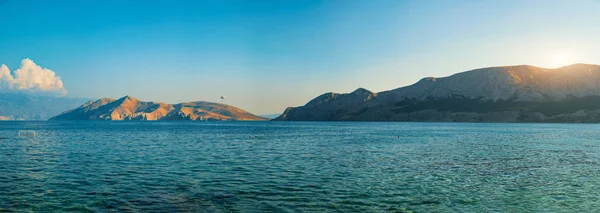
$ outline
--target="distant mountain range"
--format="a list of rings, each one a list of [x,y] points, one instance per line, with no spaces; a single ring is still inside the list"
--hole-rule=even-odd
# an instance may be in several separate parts
[[[23,93],[0,93],[0,120],[46,120],[49,118],[67,110],[76,107],[89,100],[90,99],[57,97],[49,97]]]
[[[483,68],[460,73],[448,77],[438,78],[431,77],[425,78],[412,85],[382,92],[376,93],[360,88],[351,93],[344,94],[334,93],[326,93],[312,100],[303,106],[287,108],[276,120],[291,121],[436,121],[459,122],[600,122],[600,65],[576,64],[555,69],[548,69],[525,65]]]
[[[52,120],[268,120],[265,118],[257,116],[238,108],[224,104],[200,101],[175,104],[168,104],[160,102],[145,102],[129,96],[126,96],[117,100],[109,98],[104,98],[94,101],[90,101],[77,108],[67,111],[49,119]]]
[[[276,113],[278,114],[262,114],[258,116],[266,118],[270,119],[273,119],[278,117],[282,114],[280,113]]]
[[[376,93],[360,88],[350,93],[326,93],[313,99],[303,106],[287,108],[284,112],[272,120],[289,121],[435,121],[458,122],[600,122],[600,65],[576,64],[555,69],[547,69],[525,65],[483,68],[455,74],[451,76],[439,78],[430,77],[422,79],[413,85]],[[24,93],[0,93],[0,120],[102,120],[266,120],[268,119],[229,105],[201,101],[175,104],[141,101],[128,96],[118,99],[105,98],[94,101],[76,98],[64,98],[40,96]]]

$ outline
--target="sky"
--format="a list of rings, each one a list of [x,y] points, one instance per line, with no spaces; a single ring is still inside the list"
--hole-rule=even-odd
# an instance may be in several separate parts
[[[7,65],[0,69],[0,79],[12,79],[2,89],[23,88],[33,91],[54,92],[71,97],[92,98],[132,96],[142,100],[172,103],[201,100],[219,102],[222,95],[225,102],[257,114],[281,113],[286,107],[303,105],[315,97],[326,92],[348,93],[361,86],[376,93],[412,84],[424,77],[439,77],[483,67],[527,64],[548,68],[554,68],[575,63],[600,64],[600,14],[600,0],[551,1],[521,0],[444,1],[422,0],[319,0],[245,1],[240,0],[198,1],[60,1],[0,0],[0,64]],[[31,85],[31,77],[39,74],[44,78]],[[23,74],[17,78],[16,71]]]

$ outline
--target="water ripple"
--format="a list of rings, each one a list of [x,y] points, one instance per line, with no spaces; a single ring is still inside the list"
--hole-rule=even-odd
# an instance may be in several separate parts
[[[44,212],[63,211],[86,212],[575,212],[591,212],[600,209],[600,153],[599,125],[522,124],[383,123],[250,122],[0,122],[0,212]],[[16,138],[18,130],[36,130],[39,136],[32,138]]]

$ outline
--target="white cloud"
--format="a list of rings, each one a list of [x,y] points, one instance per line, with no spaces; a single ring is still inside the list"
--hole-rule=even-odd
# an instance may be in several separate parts
[[[56,76],[52,70],[41,67],[37,65],[30,59],[23,59],[19,69],[14,70],[14,77],[11,73],[8,67],[3,64],[0,67],[0,91],[4,90],[15,91],[50,94],[62,96],[66,95],[67,91],[64,87],[62,81],[59,76]]]

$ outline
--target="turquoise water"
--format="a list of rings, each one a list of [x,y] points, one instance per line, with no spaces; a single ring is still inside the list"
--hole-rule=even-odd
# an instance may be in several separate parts
[[[33,211],[40,212],[65,211],[192,212],[522,212],[592,212],[600,209],[600,125],[560,124],[385,123],[258,122],[0,122],[0,211]],[[17,137],[18,130],[36,130],[37,137]]]

